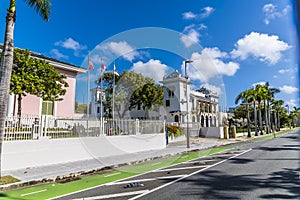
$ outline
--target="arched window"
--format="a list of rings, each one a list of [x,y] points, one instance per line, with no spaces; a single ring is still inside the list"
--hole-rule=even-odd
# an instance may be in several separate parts
[[[179,116],[177,115],[175,115],[174,120],[175,122],[179,122]]]

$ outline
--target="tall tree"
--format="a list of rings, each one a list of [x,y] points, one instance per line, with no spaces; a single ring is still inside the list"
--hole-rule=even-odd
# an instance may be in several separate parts
[[[267,92],[266,88],[261,85],[259,85],[259,84],[255,86],[255,89],[256,95],[258,106],[258,112],[259,124],[260,132],[261,136],[263,133],[263,129],[262,116],[261,109],[262,111],[261,102],[265,101],[264,100]]]
[[[105,92],[104,93],[105,101],[102,101],[104,108],[105,115],[107,118],[111,118],[112,116],[112,108],[113,108],[112,104],[113,94],[113,90],[114,84],[117,84],[121,76],[115,76],[115,83],[114,82],[114,76],[113,72],[107,72],[100,76],[97,83],[100,84],[102,80],[102,86]]]
[[[267,99],[266,97],[267,105],[267,117],[269,128],[268,126],[269,130],[271,130],[270,125],[271,127],[271,118],[270,114],[271,110],[270,103],[273,98],[274,100],[274,96],[275,94],[280,92],[281,91],[277,88],[274,88],[270,87],[269,82],[266,82],[264,86],[268,92],[267,96],[266,94]]]
[[[251,98],[252,94],[248,91],[250,90],[248,90],[241,92],[236,98],[235,100],[235,104],[238,104],[239,101],[242,101],[243,104],[246,104],[247,116],[247,130],[248,134],[247,137],[251,137],[250,122],[250,118],[249,105]]]
[[[123,118],[126,112],[130,110],[134,103],[129,100],[133,97],[130,96],[136,96],[140,89],[142,87],[146,84],[150,83],[154,83],[154,80],[148,77],[144,77],[142,74],[138,74],[132,71],[123,71],[123,73],[116,79],[115,94],[115,109],[117,113],[119,118]],[[112,95],[113,74],[111,72],[109,73],[105,73],[101,79],[99,77],[99,84],[102,80],[104,88],[106,90],[107,90],[110,95]],[[112,98],[111,97],[107,99],[111,102],[107,104],[113,105],[112,104],[111,100]],[[135,101],[136,105],[138,105],[139,101]]]
[[[257,94],[254,88],[249,89],[248,91],[250,98],[250,102],[254,103],[253,104],[254,112],[254,120],[255,132],[255,136],[258,136],[257,123],[257,112],[256,108]]]
[[[7,10],[6,20],[6,24],[4,40],[4,44],[2,53],[2,57],[0,65],[0,180],[1,178],[1,164],[2,146],[3,138],[5,130],[5,119],[7,111],[7,107],[8,99],[12,69],[13,61],[14,43],[14,39],[13,37],[14,33],[14,29],[16,18],[16,0],[10,0],[9,6]],[[45,21],[49,21],[50,9],[51,5],[50,0],[24,0],[30,7],[34,8],[37,12]]]
[[[149,83],[145,84],[141,87],[137,89],[131,97],[130,100],[130,109],[137,108],[135,107],[141,106],[146,114],[144,116],[146,120],[149,116],[149,110],[154,106],[164,105],[163,104],[163,93],[164,95],[163,87],[158,85],[156,85],[153,83]]]
[[[279,131],[280,131],[281,122],[280,119],[280,113],[283,108],[282,107],[284,103],[284,101],[282,100],[273,100],[272,104],[272,108],[275,110],[275,114],[274,118],[276,119],[275,123],[276,121],[276,130]]]

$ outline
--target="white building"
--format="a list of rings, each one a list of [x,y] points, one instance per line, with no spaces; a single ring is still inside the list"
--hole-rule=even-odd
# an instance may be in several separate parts
[[[164,108],[167,114],[164,118],[169,122],[174,122],[183,123],[187,122],[187,113],[189,117],[189,122],[197,122],[201,124],[201,127],[219,126],[218,113],[218,95],[209,90],[205,88],[201,88],[198,90],[191,90],[190,86],[191,84],[191,80],[187,79],[176,70],[169,75],[164,77],[162,83],[164,87]]]

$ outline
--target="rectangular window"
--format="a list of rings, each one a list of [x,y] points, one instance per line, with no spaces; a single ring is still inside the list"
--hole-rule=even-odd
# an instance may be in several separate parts
[[[42,104],[42,115],[54,115],[54,102],[52,101],[43,101]]]
[[[97,107],[97,112],[99,115],[100,111],[100,107]]]
[[[169,107],[170,105],[170,100],[166,100],[166,107]]]

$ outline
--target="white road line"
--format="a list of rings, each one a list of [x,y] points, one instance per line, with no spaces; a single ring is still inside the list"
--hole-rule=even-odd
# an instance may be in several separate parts
[[[239,154],[238,154],[226,159],[214,164],[202,169],[201,169],[186,176],[184,176],[171,182],[167,183],[156,188],[148,191],[148,192],[140,194],[140,195],[134,197],[129,199],[130,200],[134,200],[146,195],[153,192],[165,187],[166,187],[179,181],[194,175],[200,172],[210,168],[218,165],[224,162],[226,162],[226,161],[239,156],[248,152],[252,150],[253,149],[249,149],[245,151]]]
[[[105,177],[109,177],[114,176],[122,173],[118,172],[116,173],[110,174],[103,176]]]
[[[161,164],[161,162],[157,162],[159,163],[154,163],[150,165],[153,166]]]
[[[74,199],[73,200],[90,200],[107,199],[114,198],[118,197],[129,196],[141,194],[148,192],[150,191],[148,190],[141,190],[139,191],[127,192],[114,194],[104,195],[91,197],[87,197]]]
[[[185,174],[181,175],[176,175],[172,176],[158,177],[153,178],[141,179],[131,180],[125,181],[115,182],[105,184],[108,186],[115,185],[130,184],[128,183],[142,182],[153,181],[163,179],[169,179],[180,178],[187,175],[188,174]]]
[[[41,190],[37,191],[24,194],[19,195],[22,196],[22,197],[35,194],[47,191],[47,189],[43,189],[45,190]]]
[[[199,166],[195,166],[189,167],[175,168],[163,169],[157,170],[154,172],[161,172],[174,171],[181,170],[190,169],[205,168],[210,166],[212,165],[203,165]]]

